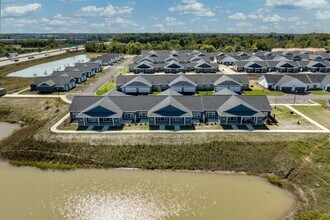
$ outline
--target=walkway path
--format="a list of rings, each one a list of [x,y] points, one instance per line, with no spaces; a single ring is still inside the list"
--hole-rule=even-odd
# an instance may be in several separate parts
[[[302,113],[297,110],[291,106],[290,105],[286,105],[287,109],[288,108],[308,121],[321,129],[325,131],[330,131],[327,128],[315,121]]]
[[[63,134],[95,134],[99,133],[112,134],[135,133],[245,133],[249,132],[254,133],[330,133],[330,130],[300,112],[288,105],[287,106],[288,108],[307,120],[316,126],[320,128],[320,130],[251,130],[251,128],[248,130],[238,130],[238,128],[233,130],[222,130],[218,129],[210,130],[181,130],[177,131],[161,130],[130,130],[108,131],[104,131],[105,129],[101,131],[95,131],[89,130],[83,131],[63,130],[59,130],[58,127],[60,125],[71,115],[69,114],[66,115],[51,127],[51,131],[54,133]]]

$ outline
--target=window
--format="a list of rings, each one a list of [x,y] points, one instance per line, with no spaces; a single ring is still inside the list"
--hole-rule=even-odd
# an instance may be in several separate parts
[[[93,123],[98,122],[98,119],[96,118],[89,118],[88,117],[87,122]]]
[[[202,113],[193,113],[193,118],[200,118],[201,114]]]
[[[215,112],[206,112],[206,117],[209,118],[215,118]]]
[[[176,118],[172,118],[172,122],[182,122],[183,120],[183,118],[179,117],[174,117]]]
[[[139,115],[140,118],[147,118],[147,112],[140,112]]]
[[[237,121],[237,117],[228,117],[228,121]]]
[[[112,118],[103,118],[103,122],[112,122]]]
[[[132,119],[134,116],[134,114],[132,113],[125,113],[124,116],[124,118],[128,119]]]

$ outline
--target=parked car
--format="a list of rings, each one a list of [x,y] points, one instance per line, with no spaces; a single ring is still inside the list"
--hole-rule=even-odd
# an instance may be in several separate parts
[[[32,56],[28,56],[28,59],[34,59],[36,57]]]
[[[0,97],[6,95],[6,90],[4,88],[0,88]]]

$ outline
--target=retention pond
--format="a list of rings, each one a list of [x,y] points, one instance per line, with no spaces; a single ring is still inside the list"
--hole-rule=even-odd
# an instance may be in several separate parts
[[[258,220],[271,219],[280,219],[291,211],[294,204],[294,200],[290,193],[272,185],[261,178],[244,175],[226,175],[214,173],[172,172],[129,170],[95,170],[55,171],[44,171],[29,167],[15,167],[0,161],[0,219],[125,219],[232,219]]]
[[[77,55],[79,56],[75,56],[59,60],[46,63],[33,66],[16,72],[11,73],[7,76],[18,77],[29,77],[46,76],[52,74],[53,71],[59,70],[64,70],[66,66],[73,66],[77,63],[82,63],[87,62],[90,60],[87,55]]]

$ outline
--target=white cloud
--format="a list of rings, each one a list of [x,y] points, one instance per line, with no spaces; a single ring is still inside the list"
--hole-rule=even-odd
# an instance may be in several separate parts
[[[153,15],[149,17],[154,20],[158,20],[159,18],[156,16]]]
[[[243,13],[239,12],[228,16],[229,19],[236,20],[245,20],[246,18],[246,17]]]
[[[126,7],[118,7],[111,5],[106,6],[108,7],[99,7],[99,8],[95,6],[87,6],[83,7],[78,11],[77,15],[80,16],[102,16],[109,17],[117,15],[130,14],[134,10],[132,9],[134,8],[125,6]]]
[[[182,14],[190,14],[194,15],[198,17],[211,17],[215,16],[215,13],[213,12],[208,8],[206,8],[204,4],[199,2],[196,0],[181,0],[181,3],[177,4],[175,7],[171,7],[170,6],[169,11],[174,12],[179,12]]]
[[[87,23],[85,20],[77,18],[67,17],[66,17],[61,14],[56,14],[52,19],[42,18],[41,21],[42,22],[46,24],[51,26],[55,26],[69,28],[75,26],[79,26]]]
[[[169,16],[165,18],[165,24],[169,26],[181,26],[186,25],[186,23],[179,21],[175,18],[173,17],[169,17]]]
[[[266,3],[267,6],[282,8],[299,8],[312,9],[325,7],[328,3],[327,0],[267,0]]]
[[[317,11],[315,15],[315,18],[318,20],[330,20],[330,10],[325,10],[327,11]]]
[[[135,22],[131,20],[127,19],[125,19],[118,17],[120,18],[111,19],[113,18],[107,18],[106,21],[107,23],[112,24],[118,25],[122,27],[138,27],[139,25]]]
[[[275,23],[283,21],[283,18],[277,14],[272,14],[274,15],[270,15],[263,18],[262,21],[266,23]]]
[[[300,20],[300,18],[298,17],[281,17],[280,15],[276,14],[271,14],[273,15],[263,16],[262,21],[266,23],[270,23],[287,22],[295,22]]]
[[[18,17],[26,15],[33,12],[39,11],[42,7],[42,5],[38,3],[34,3],[25,5],[17,6],[11,6],[5,7],[5,8],[1,10],[1,16],[6,17]]]
[[[254,26],[250,23],[246,22],[240,22],[236,23],[236,26],[239,27],[245,27]]]

